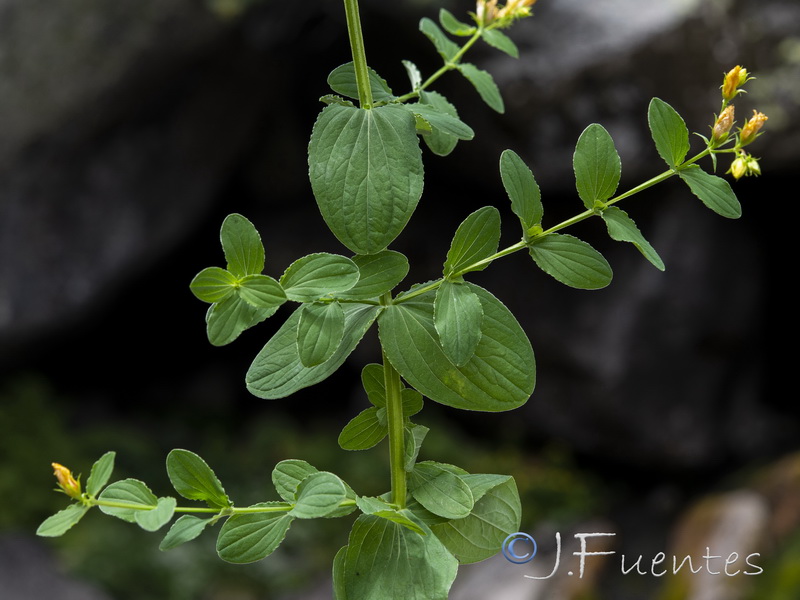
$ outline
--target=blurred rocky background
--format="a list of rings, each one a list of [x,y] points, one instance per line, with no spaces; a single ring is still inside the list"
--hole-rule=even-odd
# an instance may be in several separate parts
[[[336,449],[337,432],[364,404],[356,377],[363,363],[378,360],[376,340],[368,337],[336,376],[290,400],[267,402],[248,397],[242,379],[251,359],[280,323],[280,313],[227,348],[212,348],[205,339],[202,305],[188,292],[188,282],[202,267],[221,263],[218,226],[229,212],[242,212],[260,228],[267,252],[267,273],[278,276],[293,259],[313,251],[344,252],[317,214],[306,175],[306,146],[329,70],[350,59],[341,3],[331,0],[114,0],[0,0],[0,584],[3,600],[78,600],[328,598],[327,570],[334,551],[346,541],[346,523],[294,529],[280,553],[252,567],[226,567],[214,556],[212,539],[160,555],[157,537],[94,514],[57,542],[31,536],[40,520],[64,504],[52,489],[49,463],[56,460],[84,472],[105,449],[118,450],[118,474],[140,478],[166,493],[163,459],[170,447],[189,447],[208,459],[239,504],[264,500],[273,463],[292,456],[335,471],[365,494],[385,491],[381,449],[354,456]],[[762,161],[762,178],[735,183],[745,216],[732,223],[709,212],[677,182],[669,182],[624,205],[668,265],[659,274],[629,246],[608,241],[600,223],[583,223],[575,232],[601,250],[615,269],[615,281],[605,291],[583,292],[560,287],[518,254],[473,277],[507,304],[531,337],[538,362],[538,387],[527,406],[508,415],[465,415],[427,403],[426,457],[457,462],[472,471],[514,473],[522,493],[526,531],[569,533],[599,523],[615,536],[617,554],[702,554],[710,544],[722,554],[761,552],[764,574],[703,583],[693,578],[621,575],[615,556],[586,578],[535,583],[501,558],[468,568],[454,590],[454,600],[560,598],[787,599],[800,597],[800,586],[790,567],[799,555],[800,460],[797,456],[800,417],[790,378],[794,355],[785,281],[795,273],[790,215],[799,172],[800,52],[800,6],[795,0],[540,0],[531,18],[509,32],[522,50],[518,61],[481,46],[468,59],[493,73],[507,102],[504,116],[490,112],[467,82],[449,74],[438,86],[477,133],[446,159],[426,154],[426,192],[411,224],[394,246],[412,259],[408,284],[437,276],[454,230],[469,212],[492,203],[511,219],[497,168],[500,151],[511,147],[526,159],[542,188],[547,222],[554,223],[583,209],[574,191],[571,158],[576,139],[588,123],[602,122],[615,140],[623,165],[623,188],[664,171],[648,135],[645,108],[656,95],[679,110],[691,130],[706,133],[719,106],[718,87],[726,70],[741,63],[758,77],[736,102],[739,124],[755,108],[769,115],[765,135],[751,149]],[[473,3],[459,0],[362,1],[368,59],[398,93],[408,86],[401,59],[411,59],[427,74],[440,60],[416,23],[444,6],[464,20]]]

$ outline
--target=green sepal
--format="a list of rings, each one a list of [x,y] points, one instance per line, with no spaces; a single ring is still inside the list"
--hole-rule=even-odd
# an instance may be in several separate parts
[[[689,132],[682,117],[667,103],[657,98],[653,98],[649,104],[648,113],[648,123],[658,153],[665,162],[672,168],[676,167],[683,162],[689,150]]]
[[[437,290],[434,303],[434,322],[441,346],[448,359],[458,366],[463,366],[471,359],[480,340],[483,311],[479,298],[466,284],[444,280]]]
[[[506,150],[501,154],[500,163],[501,178],[505,190],[511,202],[512,211],[519,219],[525,233],[532,227],[541,223],[543,216],[543,208],[540,189],[530,169],[518,155],[511,150]]]
[[[358,100],[359,94],[354,65],[352,61],[335,68],[329,75],[327,81],[332,90],[347,97]],[[372,69],[368,67],[369,81],[373,99],[374,102],[392,102],[395,98],[386,81],[381,77]]]
[[[484,42],[514,58],[519,58],[519,51],[515,43],[507,35],[496,29],[484,29],[481,33],[481,37]]]
[[[132,508],[113,507],[100,505],[99,509],[104,513],[131,523],[137,522],[137,514],[142,511],[155,509],[158,505],[158,499],[143,482],[133,479],[125,479],[111,484],[103,490],[98,499],[104,501],[124,503]]]
[[[500,213],[494,206],[488,206],[477,210],[468,216],[459,226],[451,243],[443,269],[443,274],[447,277],[460,272],[475,263],[487,258],[497,252],[500,238]],[[485,269],[488,265],[487,263],[463,272],[478,271]]]
[[[347,497],[347,490],[343,481],[337,476],[328,472],[315,472],[306,477],[298,484],[294,508],[288,513],[293,517],[303,519],[324,518],[339,510],[339,504]]]
[[[160,550],[165,551],[176,547],[197,538],[208,525],[214,522],[215,518],[202,518],[191,515],[183,515],[175,521],[163,539],[159,546]]]
[[[621,162],[611,137],[605,129],[599,124],[591,124],[583,131],[576,145],[573,162],[577,191],[585,207],[589,209],[594,208],[596,202],[603,202],[612,197],[618,186],[621,175]]]
[[[274,551],[283,540],[294,518],[287,512],[268,512],[264,513],[237,514],[228,518],[221,528],[217,541],[216,548],[219,557],[227,562],[238,564],[244,564],[263,559]],[[253,507],[286,506],[282,503],[273,502],[255,504]]]
[[[280,279],[280,285],[283,289],[288,299],[300,302],[312,302],[331,293],[348,290],[355,286],[359,278],[359,269],[353,261],[343,256],[327,253],[314,253],[296,260],[286,269]]]
[[[433,462],[425,462],[416,464],[409,476],[409,490],[413,498],[429,511],[441,517],[448,519],[460,519],[469,515],[474,505],[474,499],[470,488],[461,476]]]
[[[446,35],[433,20],[426,17],[421,19],[419,26],[420,31],[433,43],[437,51],[445,62],[450,62],[459,50],[458,45],[448,38]]]
[[[739,218],[742,213],[742,208],[728,181],[720,177],[709,174],[696,165],[691,165],[690,167],[680,170],[678,174],[683,181],[688,185],[693,194],[701,200],[705,206],[721,216],[728,218]]]
[[[408,259],[401,253],[390,250],[385,250],[379,253],[370,255],[356,255],[351,258],[359,270],[359,281],[350,289],[336,293],[336,298],[356,300],[364,300],[377,298],[395,288],[406,276],[409,270]]]
[[[259,234],[253,224],[240,214],[234,213],[225,218],[221,227],[220,238],[227,264],[227,270],[237,277],[261,273],[264,268],[265,259],[264,248]]]
[[[345,318],[343,309],[337,301],[327,303],[310,303],[303,306],[297,330],[298,353],[302,364],[306,367],[312,367],[323,363],[330,358],[339,346],[343,338]]]
[[[115,452],[109,451],[102,456],[92,465],[90,474],[86,482],[86,493],[91,497],[95,497],[103,488],[108,482],[113,471],[115,458]]]
[[[476,31],[476,27],[462,22],[455,17],[452,13],[441,7],[439,14],[439,21],[443,28],[450,34],[461,37],[465,37],[473,35]]]
[[[62,535],[75,525],[88,511],[90,507],[82,504],[73,503],[44,520],[37,529],[36,535],[44,537],[57,537]]]
[[[384,417],[382,422],[378,415],[378,411],[385,411],[385,409],[373,406],[364,410],[351,420],[343,429],[338,438],[338,445],[345,450],[362,450],[372,448],[385,438],[388,433],[388,428]]]
[[[484,102],[494,110],[499,113],[504,113],[504,103],[500,91],[493,78],[487,71],[479,69],[474,65],[470,63],[458,63],[457,69],[475,88]]]
[[[537,266],[560,282],[571,287],[590,290],[603,288],[610,283],[612,276],[612,270],[605,258],[587,243],[569,235],[563,234],[549,234],[534,240],[529,246],[530,253]]]
[[[226,508],[232,505],[230,500],[215,473],[201,457],[190,451],[182,449],[174,449],[167,455],[166,464],[168,476],[174,488],[181,496],[190,500],[197,500],[206,502],[211,508]]]
[[[209,267],[199,272],[193,279],[190,284],[190,289],[195,296],[201,301],[211,303],[218,303],[223,301],[232,296],[236,291],[238,282],[238,278],[227,270],[219,267]]]
[[[649,262],[662,271],[666,270],[662,259],[651,245],[643,236],[633,220],[625,212],[614,205],[605,209],[601,215],[606,224],[610,237],[616,241],[629,242],[633,244]]]

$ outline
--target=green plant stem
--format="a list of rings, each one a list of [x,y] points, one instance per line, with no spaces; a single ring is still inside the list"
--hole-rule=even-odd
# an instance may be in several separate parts
[[[389,361],[384,352],[383,357],[383,366],[386,395],[386,410],[388,429],[391,480],[392,502],[400,509],[404,508],[406,504],[407,484],[404,463],[404,424],[400,375]]]
[[[373,104],[373,100],[369,77],[358,5],[358,0],[344,0],[346,19],[359,97],[360,108],[371,109]]]

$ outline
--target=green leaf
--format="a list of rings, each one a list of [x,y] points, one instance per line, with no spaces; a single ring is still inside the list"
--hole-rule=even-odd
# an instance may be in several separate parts
[[[224,508],[232,505],[220,482],[212,470],[203,459],[196,454],[187,450],[179,449],[173,449],[167,456],[166,465],[169,478],[173,486],[180,495],[187,499],[204,501],[213,508]]]
[[[156,509],[148,511],[137,511],[135,514],[135,519],[138,525],[143,529],[150,532],[156,531],[172,519],[177,502],[175,498],[169,497],[158,498]]]
[[[325,363],[312,367],[305,367],[300,360],[297,344],[297,330],[302,308],[295,311],[256,356],[246,375],[246,383],[249,391],[259,398],[272,399],[285,397],[300,389],[313,385],[325,379],[341,366],[375,320],[380,312],[380,307],[353,303],[344,306],[345,325],[342,341],[334,353]]]
[[[306,367],[312,367],[323,363],[329,359],[339,346],[343,338],[345,318],[343,309],[338,302],[307,304],[303,306],[297,330],[298,353],[302,364]]]
[[[202,301],[210,303],[217,303],[223,301],[231,296],[235,293],[238,279],[228,271],[219,267],[208,267],[196,275],[190,284],[190,289],[195,296]]]
[[[352,258],[359,271],[359,279],[355,286],[344,292],[337,292],[336,297],[344,299],[374,299],[391,290],[403,280],[409,271],[408,259],[401,253],[389,250],[385,250],[379,253],[371,255],[357,255]]]
[[[427,532],[416,522],[412,520],[413,514],[409,511],[404,509],[398,510],[387,502],[380,498],[372,497],[359,497],[356,504],[362,513],[379,517],[401,525],[420,535],[427,535]]]
[[[461,63],[456,66],[462,75],[470,81],[477,91],[484,102],[497,112],[502,114],[504,111],[504,103],[498,87],[494,81],[493,77],[487,72],[478,68],[474,65],[469,63]]]
[[[500,169],[502,182],[508,196],[511,201],[512,209],[519,219],[525,232],[535,225],[540,224],[543,216],[543,209],[540,190],[531,171],[520,157],[514,151],[506,150],[501,154],[500,163]]]
[[[382,423],[377,414],[378,410],[384,410],[373,406],[361,412],[346,425],[340,434],[338,440],[339,446],[345,450],[363,450],[373,447],[383,440],[388,433],[388,428],[385,421]]]
[[[286,512],[271,512],[267,513],[237,514],[230,517],[223,525],[220,531],[216,546],[217,552],[221,559],[231,563],[240,564],[248,563],[263,559],[274,551],[283,540],[294,518]],[[254,507],[283,506],[281,503],[267,502],[254,505]]]
[[[404,526],[373,515],[360,515],[354,524],[345,553],[344,567],[339,570],[343,580],[342,585],[346,598],[362,600],[382,600],[393,599],[414,600],[446,600],[457,571],[457,562],[435,535],[420,535]],[[428,531],[425,525],[422,530]]]
[[[401,391],[401,396],[403,412],[403,417],[409,417],[414,415],[421,411],[423,407],[423,396],[417,391],[412,389],[406,388]]]
[[[434,305],[434,322],[442,348],[448,359],[458,366],[462,366],[468,362],[473,355],[481,337],[481,322],[483,318],[483,310],[478,296],[464,283],[457,283],[444,280],[437,290]]]
[[[402,60],[401,62],[405,68],[409,78],[412,90],[416,91],[420,86],[422,82],[422,77],[418,67],[412,62],[407,60]]]
[[[99,505],[100,510],[106,514],[119,518],[128,522],[133,523],[137,521],[136,514],[143,510],[151,510],[157,508],[158,500],[144,483],[134,479],[126,479],[113,483],[105,488],[99,496],[99,500],[117,503],[123,503],[131,508],[114,507]]]
[[[648,120],[651,134],[656,146],[657,152],[670,167],[675,167],[682,163],[689,150],[689,132],[681,116],[668,104],[657,98],[653,98],[650,103],[648,111]]]
[[[43,521],[36,531],[36,535],[44,537],[57,537],[62,535],[77,523],[89,510],[88,506],[81,504],[73,503]]]
[[[287,297],[291,300],[302,302],[312,302],[330,293],[349,290],[358,282],[359,274],[358,268],[353,261],[343,256],[326,253],[315,253],[298,259],[289,266],[281,277],[280,283]]]
[[[272,482],[280,496],[288,502],[294,502],[296,498],[298,485],[305,479],[311,475],[320,471],[307,462],[299,459],[290,459],[279,462],[274,468],[272,474]]]
[[[516,320],[504,305],[487,291],[475,285],[467,284],[480,299],[484,314],[481,324],[481,338],[471,359],[463,366],[454,365],[446,356],[439,343],[433,319],[433,306],[435,292],[430,291],[404,302],[398,302],[387,308],[379,318],[380,339],[389,360],[407,382],[426,397],[454,408],[495,412],[514,409],[525,403],[533,390],[535,382],[535,362],[530,342]]]
[[[474,138],[474,131],[456,116],[449,114],[449,111],[443,111],[432,105],[424,103],[413,103],[405,105],[409,111],[413,114],[420,117],[430,124],[434,131],[438,131],[462,140],[470,140]]]
[[[489,45],[515,58],[519,58],[519,51],[515,43],[506,35],[496,29],[484,29],[481,33],[481,38]]]
[[[380,408],[386,406],[386,398],[383,365],[373,363],[365,366],[362,370],[361,376],[362,384],[367,394],[369,401],[375,406]]]
[[[421,425],[413,424],[408,424],[404,429],[404,470],[409,472],[413,470],[422,444],[430,428]]]
[[[633,243],[636,248],[641,252],[644,257],[660,270],[664,272],[665,268],[663,261],[647,240],[643,236],[633,220],[622,210],[615,206],[612,206],[605,209],[601,215],[607,226],[610,237],[616,241],[628,242]]]
[[[239,282],[238,292],[241,298],[249,304],[257,308],[268,309],[274,313],[286,300],[286,296],[280,284],[274,278],[264,275],[256,274],[243,277]]]
[[[573,163],[578,193],[586,208],[592,209],[597,201],[602,202],[612,197],[617,188],[621,174],[621,162],[611,137],[605,129],[598,124],[592,124],[587,127],[581,135],[577,143],[573,159]]]
[[[96,496],[108,482],[113,471],[115,458],[115,452],[110,451],[101,456],[92,466],[91,471],[86,483],[86,492],[91,497]]]
[[[345,560],[347,547],[346,545],[338,550],[333,560],[332,573],[334,600],[347,600],[344,579]]]
[[[456,54],[459,50],[458,45],[448,38],[435,22],[426,17],[421,20],[419,26],[420,31],[433,43],[437,51],[445,62],[449,62]]]
[[[374,254],[380,252],[404,229],[420,198],[423,186],[423,167],[414,118],[403,105],[388,105],[366,110],[332,104],[323,109],[314,127],[309,146],[309,174],[313,192],[324,220],[337,238],[355,254]]]
[[[431,526],[432,531],[443,543],[448,550],[463,564],[478,562],[490,557],[498,552],[507,536],[519,530],[521,515],[521,504],[513,477],[504,477],[505,481],[484,492],[476,502],[471,514],[463,519],[453,520]],[[467,481],[478,476],[464,476]]]
[[[346,498],[346,489],[344,484],[338,476],[328,472],[318,472],[310,475],[301,481],[297,489],[296,504],[289,514],[296,518],[307,519],[326,517],[339,508],[339,504]]]
[[[276,312],[277,306],[269,309],[255,307],[245,301],[236,294],[221,302],[210,305],[206,314],[207,336],[211,344],[218,346],[229,344],[237,338],[244,331],[261,322]]]
[[[328,77],[327,82],[333,91],[348,97],[358,100],[359,96],[354,65],[352,61],[338,67],[331,72]],[[382,78],[372,69],[368,67],[369,79],[370,86],[374,102],[389,102],[396,99],[386,81]]]
[[[473,264],[486,258],[497,252],[500,236],[500,218],[499,211],[491,206],[486,206],[472,213],[460,224],[451,243],[444,266],[444,275],[448,277],[459,272]],[[468,270],[472,271],[479,271],[485,269],[489,263]]]
[[[449,519],[459,519],[468,516],[473,509],[474,501],[472,493],[469,487],[462,477],[435,464],[429,463],[418,463],[411,472],[409,480],[409,487],[412,497],[429,511],[439,516]]]
[[[459,141],[457,137],[447,133],[439,129],[432,129],[432,131],[423,136],[423,140],[432,152],[440,156],[447,156],[453,151]],[[436,92],[430,92],[424,91],[420,93],[420,102],[433,107],[441,113],[444,113],[454,118],[458,118],[458,113],[454,105],[449,102],[443,95]]]
[[[699,198],[709,209],[726,218],[739,218],[742,213],[741,206],[729,183],[720,177],[706,173],[694,164],[691,168],[683,169],[679,172],[680,178],[688,185],[693,194]]]
[[[174,523],[164,538],[159,546],[160,550],[165,551],[176,547],[197,538],[201,534],[205,527],[214,521],[214,518],[208,518],[204,519],[191,515],[183,515]]]
[[[265,259],[263,245],[259,234],[251,222],[241,215],[234,213],[225,218],[222,225],[220,237],[227,264],[227,268],[234,276],[241,277],[252,274],[257,274],[263,272]]]
[[[450,34],[462,37],[470,36],[474,34],[477,29],[473,26],[462,22],[446,9],[442,8],[439,13],[439,20],[443,28]]]
[[[533,241],[529,248],[530,254],[538,266],[545,272],[564,284],[579,289],[601,289],[610,283],[612,276],[611,268],[605,259],[587,243],[568,235],[562,234],[549,234]]]

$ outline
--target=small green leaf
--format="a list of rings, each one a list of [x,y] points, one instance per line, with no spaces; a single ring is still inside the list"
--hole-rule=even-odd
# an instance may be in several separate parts
[[[322,303],[304,304],[297,330],[298,353],[302,364],[306,367],[312,367],[323,363],[331,357],[339,346],[342,340],[344,332],[344,312],[339,302]]]
[[[641,252],[644,257],[660,270],[664,272],[665,268],[663,261],[647,240],[643,236],[633,220],[622,210],[615,206],[612,206],[605,209],[601,215],[607,226],[610,237],[616,241],[628,242],[633,243],[636,248]]]
[[[607,261],[587,243],[566,234],[549,234],[535,240],[529,247],[530,254],[538,266],[545,272],[564,284],[579,289],[599,289],[608,285],[612,277],[612,271]]]
[[[416,522],[411,518],[413,514],[406,510],[398,510],[387,502],[380,498],[372,497],[359,497],[356,504],[362,513],[379,517],[401,525],[420,535],[427,535],[427,532]]]
[[[204,501],[213,508],[224,508],[232,505],[220,482],[212,470],[203,459],[196,454],[187,450],[179,449],[174,449],[167,456],[166,465],[169,478],[173,486],[180,495],[187,499]]]
[[[473,26],[462,22],[446,9],[442,8],[439,13],[439,20],[443,28],[450,34],[462,37],[470,36],[474,34],[477,29]]]
[[[150,532],[156,531],[172,519],[177,502],[175,498],[169,497],[164,497],[158,499],[156,508],[148,511],[137,511],[135,514],[135,519],[138,525],[143,529]]]
[[[514,151],[506,150],[501,154],[500,169],[503,185],[511,202],[512,210],[520,220],[524,231],[528,230],[532,227],[541,223],[543,215],[543,209],[540,190],[531,171],[520,157]]]
[[[483,312],[480,300],[474,292],[464,283],[457,283],[444,280],[437,290],[434,305],[434,322],[442,348],[446,356],[457,366],[463,366],[472,358],[481,336],[481,322],[483,318]]]
[[[239,282],[239,286],[238,291],[241,298],[249,304],[257,308],[273,310],[273,314],[286,300],[286,296],[281,286],[274,278],[260,274],[244,276]]]
[[[401,253],[389,250],[385,250],[379,253],[370,255],[357,255],[352,258],[359,271],[359,279],[355,286],[346,291],[336,293],[336,297],[344,299],[374,299],[391,290],[403,280],[409,271],[408,259]]]
[[[409,482],[410,494],[425,508],[436,515],[449,519],[460,519],[469,515],[473,508],[474,502],[472,492],[461,476],[432,463],[418,463],[411,472]]]
[[[159,546],[160,550],[165,551],[176,547],[197,538],[201,534],[205,527],[214,521],[214,518],[208,518],[204,519],[191,515],[183,515],[174,523],[164,538]]]
[[[598,124],[592,124],[587,127],[581,135],[577,143],[573,159],[573,163],[578,193],[586,208],[592,209],[597,201],[602,202],[612,197],[618,185],[621,174],[621,162],[611,137],[605,129]]]
[[[269,512],[265,513],[237,514],[230,517],[223,525],[220,531],[216,546],[217,552],[221,559],[231,563],[242,564],[253,562],[263,559],[274,551],[283,540],[294,518],[286,512]],[[281,503],[267,502],[254,505],[256,507],[283,506]]]
[[[489,45],[515,58],[519,58],[519,51],[515,43],[506,35],[496,29],[484,29],[481,33],[481,38]]]
[[[237,338],[241,333],[266,319],[277,311],[277,306],[270,309],[257,308],[246,302],[236,294],[225,300],[211,305],[206,314],[207,336],[211,344],[218,346],[229,344]]]
[[[310,475],[301,481],[297,488],[296,501],[294,508],[289,512],[291,516],[302,519],[322,518],[339,509],[339,504],[346,498],[346,489],[344,484],[338,476],[328,472],[318,472]]]
[[[432,105],[424,103],[413,103],[405,105],[413,114],[422,118],[432,127],[433,131],[438,131],[454,137],[461,140],[470,140],[474,138],[474,131],[456,116],[449,114],[449,112],[443,111]]]
[[[353,261],[343,256],[326,253],[316,253],[301,258],[292,263],[286,270],[280,280],[280,284],[283,288],[287,298],[301,302],[312,302],[330,293],[349,290],[359,281],[359,269]]]
[[[421,446],[429,430],[427,427],[415,424],[408,424],[404,430],[404,470],[408,472],[412,471],[416,463]]]
[[[294,502],[296,497],[298,485],[307,477],[319,471],[307,462],[299,459],[289,459],[280,462],[274,468],[272,474],[272,482],[280,496],[288,502]]]
[[[385,420],[382,424],[376,412],[383,410],[373,406],[361,412],[348,423],[339,435],[338,442],[341,448],[345,450],[363,450],[373,447],[383,440],[388,433],[388,429]]]
[[[113,483],[105,488],[99,496],[99,500],[123,504],[127,507],[99,506],[100,510],[106,514],[116,517],[131,523],[136,522],[137,513],[143,510],[151,510],[156,508],[158,504],[158,499],[143,482],[133,479],[127,479]]]
[[[234,213],[225,218],[222,225],[220,237],[227,264],[227,268],[234,276],[241,277],[252,274],[257,274],[263,271],[265,258],[263,245],[259,234],[251,222],[241,215]]]
[[[332,90],[347,97],[355,99],[359,99],[358,87],[353,62],[349,62],[338,67],[329,74],[327,81]],[[369,80],[374,102],[390,102],[396,98],[393,94],[386,81],[382,78],[372,69],[368,67]]]
[[[729,183],[720,177],[706,173],[694,164],[691,168],[683,169],[679,172],[680,178],[688,185],[693,194],[699,198],[709,209],[726,218],[739,218],[742,213],[741,206]]]
[[[423,187],[423,166],[414,116],[404,106],[392,104],[367,110],[332,104],[324,108],[314,126],[309,147],[309,176],[313,192],[324,220],[336,237],[355,254],[375,254],[385,249],[403,230],[419,202]]]
[[[433,43],[437,51],[444,60],[448,62],[454,57],[459,50],[458,45],[448,38],[435,22],[426,17],[421,20],[419,26],[420,31]]]
[[[689,150],[689,132],[681,116],[668,104],[657,98],[653,98],[650,103],[648,111],[648,120],[651,134],[656,146],[657,152],[670,167],[675,167],[682,163]]]
[[[499,89],[494,81],[493,77],[487,72],[478,68],[474,65],[469,63],[460,63],[457,68],[462,75],[469,80],[478,92],[483,101],[498,113],[504,113],[504,103]]]
[[[344,546],[338,550],[333,560],[332,573],[333,584],[334,600],[347,600],[344,577],[345,561],[347,546]]]
[[[361,376],[362,384],[367,394],[369,401],[375,406],[380,408],[386,406],[385,384],[383,366],[379,364],[372,363],[365,366],[362,370]]]
[[[451,243],[444,266],[444,275],[447,277],[459,272],[497,252],[500,236],[500,217],[499,212],[495,207],[488,206],[480,209],[469,215],[459,226]],[[486,268],[488,263],[468,270],[471,271],[479,271]]]
[[[447,156],[453,151],[459,141],[457,137],[447,133],[439,129],[432,129],[431,132],[423,136],[423,140],[432,152],[440,156]],[[449,102],[442,94],[435,92],[422,91],[420,94],[420,102],[433,107],[442,113],[458,119],[458,113],[454,105]]]
[[[407,60],[402,60],[401,62],[405,68],[408,75],[412,90],[416,91],[420,86],[422,82],[422,77],[418,67],[412,62]]]
[[[203,302],[216,303],[224,301],[235,293],[238,279],[228,271],[219,267],[208,267],[196,275],[190,284],[190,289],[195,296]]]
[[[73,503],[43,521],[37,529],[36,534],[43,537],[57,537],[62,535],[77,523],[88,511],[89,507],[81,504]]]
[[[331,357],[322,364],[312,367],[305,367],[299,357],[297,343],[297,331],[302,307],[295,311],[256,356],[246,375],[246,383],[249,391],[259,398],[273,399],[285,397],[300,389],[316,384],[329,376],[341,366],[375,320],[381,310],[378,306],[349,303],[344,306],[345,324],[342,342]]]
[[[93,464],[91,471],[86,483],[86,492],[91,497],[95,497],[108,482],[113,471],[115,458],[115,451],[107,452]]]
[[[401,397],[404,417],[409,417],[414,415],[421,411],[423,407],[423,399],[422,394],[415,390],[408,388],[406,388],[401,391]]]

